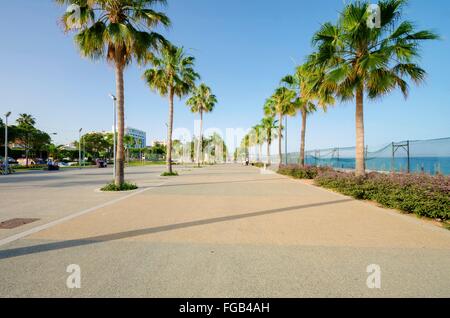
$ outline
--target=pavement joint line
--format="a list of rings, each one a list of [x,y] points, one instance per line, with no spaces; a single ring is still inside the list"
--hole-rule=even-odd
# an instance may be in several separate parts
[[[13,235],[0,240],[0,246],[2,246],[26,237],[39,232],[50,228],[57,225],[61,224],[78,217],[94,211],[117,203],[151,190],[155,189],[164,185],[170,182],[170,180],[165,181],[152,187],[146,188],[132,193],[123,197],[112,200],[90,208],[81,211],[56,220],[50,222]]]

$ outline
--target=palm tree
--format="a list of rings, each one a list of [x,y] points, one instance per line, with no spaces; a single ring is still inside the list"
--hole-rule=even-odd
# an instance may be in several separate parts
[[[191,112],[200,114],[200,134],[198,143],[197,148],[197,165],[200,166],[200,153],[202,152],[203,136],[203,114],[206,113],[212,112],[214,108],[217,103],[217,99],[209,87],[202,83],[194,91],[191,97],[187,100],[186,104],[190,107]]]
[[[161,44],[168,42],[162,36],[152,30],[160,25],[169,26],[171,21],[165,14],[151,9],[157,4],[166,4],[166,0],[54,0],[59,4],[69,6],[61,21],[66,32],[76,31],[75,40],[82,56],[95,60],[104,59],[115,68],[118,123],[118,134],[116,173],[115,183],[119,188],[124,182],[124,145],[123,141],[124,133],[124,73],[125,67],[135,60],[139,63],[144,63],[153,50],[157,50]]]
[[[34,117],[29,114],[24,113],[20,114],[16,121],[18,125],[19,133],[21,137],[25,150],[26,163],[25,164],[27,168],[29,164],[29,155],[32,142],[34,136],[36,135],[37,131],[35,127],[36,121]]]
[[[23,127],[24,126],[34,127],[35,123],[36,125],[36,121],[35,119],[32,115],[24,113],[20,114],[16,121],[18,125]]]
[[[195,81],[200,77],[193,69],[195,58],[191,56],[187,56],[182,48],[178,48],[172,45],[166,45],[161,51],[160,56],[152,56],[149,61],[153,64],[153,68],[148,70],[144,73],[144,77],[151,90],[159,92],[160,95],[169,99],[169,108],[167,158],[168,172],[172,175],[172,149],[173,143],[172,138],[174,111],[174,96],[181,98],[190,93],[195,87]]]
[[[313,42],[317,49],[317,53],[311,56],[317,66],[326,68],[326,75],[323,80],[324,84],[335,91],[336,95],[342,100],[356,100],[356,174],[360,176],[365,174],[365,159],[364,120],[363,109],[365,95],[370,99],[379,98],[399,88],[406,99],[408,95],[408,78],[417,84],[423,83],[426,73],[416,62],[419,52],[421,41],[438,39],[436,34],[428,30],[417,31],[411,22],[402,20],[403,7],[407,4],[407,0],[382,0],[378,3],[381,14],[381,23],[380,28],[372,28],[367,22],[370,15],[368,2],[364,1],[353,2],[345,7],[336,24],[327,23],[314,35]]]
[[[253,144],[258,147],[258,153],[257,162],[260,162],[262,159],[262,145],[264,141],[263,135],[263,131],[264,132],[261,124],[258,124],[254,126],[253,125],[252,130]]]
[[[261,121],[261,126],[264,132],[264,136],[267,146],[267,162],[269,166],[271,163],[271,158],[270,149],[272,141],[274,137],[274,131],[279,128],[277,124],[279,122],[272,116],[266,116],[268,117],[264,117]]]
[[[130,148],[134,147],[137,144],[135,139],[133,136],[129,135],[125,135],[124,138],[124,144],[126,151],[126,156],[128,165],[130,161]]]
[[[305,141],[306,135],[307,117],[311,114],[317,111],[317,105],[313,102],[315,102],[326,112],[328,105],[331,105],[335,103],[332,93],[323,86],[317,84],[317,79],[323,72],[323,70],[309,63],[305,63],[304,65],[298,66],[294,75],[288,75],[281,80],[283,84],[290,88],[298,91],[298,97],[295,102],[295,105],[301,115],[302,124],[301,125],[299,163],[302,167],[305,165]]]
[[[283,128],[282,124],[284,116],[289,116],[295,113],[295,105],[294,101],[296,93],[292,90],[285,87],[281,87],[276,89],[275,93],[266,101],[264,108],[264,112],[266,116],[278,116],[279,123],[278,130],[278,140],[279,164],[281,165],[283,161],[282,148],[282,144]]]

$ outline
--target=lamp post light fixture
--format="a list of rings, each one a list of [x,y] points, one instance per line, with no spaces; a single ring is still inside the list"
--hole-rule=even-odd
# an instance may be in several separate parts
[[[5,114],[5,154],[4,152],[5,157],[4,162],[4,172],[5,174],[9,174],[9,167],[8,148],[8,118],[11,114],[11,112],[10,111]]]
[[[113,101],[113,146],[113,177],[115,181],[116,175],[116,133],[117,125],[116,120],[117,122],[116,107],[116,103],[117,99],[113,94],[109,94],[110,97]]]

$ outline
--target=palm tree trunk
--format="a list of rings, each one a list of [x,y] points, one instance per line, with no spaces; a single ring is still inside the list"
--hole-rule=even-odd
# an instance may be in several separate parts
[[[280,120],[278,135],[278,139],[279,157],[279,165],[282,165],[283,161],[282,148],[282,124],[283,117],[281,113],[279,115],[279,122]]]
[[[302,120],[301,136],[300,155],[299,162],[302,167],[305,165],[305,144],[306,126],[307,114],[305,110],[303,109],[301,110]]]
[[[29,150],[27,145],[26,149],[25,154],[26,152],[26,166],[28,169],[29,163]]]
[[[359,88],[356,93],[356,160],[355,171],[357,176],[361,176],[365,175],[365,152],[364,131],[364,124],[363,103],[364,99],[363,92],[363,88]]]
[[[202,153],[203,144],[202,146],[203,140],[203,130],[202,132],[203,126],[203,113],[204,112],[200,111],[200,133],[197,148],[197,164],[199,168],[200,166],[200,159],[202,156],[201,151]]]
[[[116,83],[117,105],[117,117],[118,131],[117,138],[116,161],[116,165],[115,167],[116,171],[115,184],[118,188],[124,184],[124,125],[124,80],[123,75],[124,71],[124,67],[117,62],[115,67]]]
[[[269,140],[267,143],[267,159],[268,157],[267,162],[269,166],[271,163],[271,158],[270,151],[271,143]],[[270,137],[271,139],[271,136]]]
[[[168,134],[167,141],[168,139],[167,152],[167,161],[168,171],[171,175],[173,173],[172,166],[172,147],[173,143],[172,139],[173,121],[173,115],[174,107],[173,103],[174,95],[173,90],[171,87],[169,90],[169,119],[168,130]]]

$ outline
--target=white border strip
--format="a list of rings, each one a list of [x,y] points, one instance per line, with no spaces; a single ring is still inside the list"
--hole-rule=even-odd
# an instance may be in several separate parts
[[[130,198],[150,190],[156,189],[157,188],[168,183],[169,181],[164,182],[148,188],[136,191],[130,194],[96,206],[76,213],[70,215],[42,225],[32,228],[28,230],[8,237],[0,240],[0,246],[2,246],[12,242],[52,227],[68,221],[83,215],[94,211],[114,204],[119,202]]]

